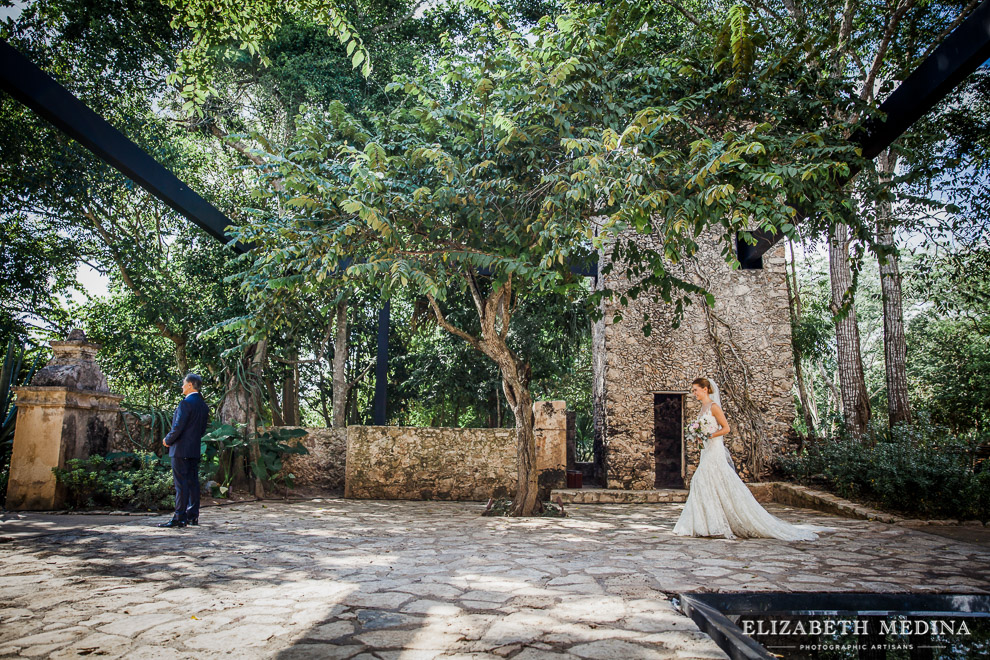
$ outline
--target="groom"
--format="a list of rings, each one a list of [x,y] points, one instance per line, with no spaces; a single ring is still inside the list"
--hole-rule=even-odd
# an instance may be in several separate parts
[[[209,408],[201,396],[202,378],[196,374],[190,373],[185,377],[182,387],[184,398],[180,403],[174,415],[172,427],[163,440],[163,445],[169,447],[176,493],[175,504],[175,512],[171,520],[157,526],[168,528],[180,528],[189,524],[198,525],[200,501],[199,466],[201,451],[201,440],[207,427],[209,418]]]

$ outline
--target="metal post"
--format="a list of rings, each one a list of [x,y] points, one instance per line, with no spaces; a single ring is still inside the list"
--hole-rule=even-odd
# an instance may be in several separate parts
[[[390,313],[390,301],[386,300],[379,312],[379,320],[376,367],[376,377],[373,420],[375,425],[382,426],[387,425],[387,390],[388,368],[388,348]]]

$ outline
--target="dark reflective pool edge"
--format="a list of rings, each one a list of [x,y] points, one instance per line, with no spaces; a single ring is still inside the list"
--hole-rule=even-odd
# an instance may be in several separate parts
[[[776,658],[729,619],[728,615],[872,616],[945,617],[990,618],[990,594],[923,594],[820,592],[790,593],[764,592],[760,593],[679,593],[675,604],[718,644],[727,655],[734,660],[764,659],[771,660]]]

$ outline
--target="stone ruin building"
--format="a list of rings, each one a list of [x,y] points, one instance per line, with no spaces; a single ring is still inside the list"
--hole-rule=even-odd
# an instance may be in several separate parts
[[[595,474],[601,486],[617,489],[687,488],[698,462],[700,447],[686,445],[684,430],[701,408],[688,389],[696,377],[713,377],[720,387],[723,407],[732,430],[725,440],[740,476],[747,481],[760,481],[775,455],[783,452],[795,413],[792,392],[794,371],[783,243],[764,254],[761,268],[731,270],[721,254],[722,247],[713,238],[699,241],[700,249],[696,259],[683,265],[682,278],[704,287],[715,296],[715,308],[708,308],[699,296],[693,296],[694,304],[686,306],[680,327],[672,329],[673,307],[645,296],[629,301],[618,324],[612,321],[619,304],[616,299],[603,305],[604,318],[593,326],[593,388],[595,423]],[[630,285],[619,263],[598,285],[624,292]],[[652,322],[652,333],[647,338],[641,330],[644,311]],[[611,249],[599,256],[601,266],[609,262]],[[636,241],[650,241],[650,236],[637,236]]]

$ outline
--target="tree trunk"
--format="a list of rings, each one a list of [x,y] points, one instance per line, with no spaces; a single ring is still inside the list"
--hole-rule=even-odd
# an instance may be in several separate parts
[[[512,312],[512,281],[511,277],[485,298],[472,272],[467,272],[466,277],[481,324],[481,337],[475,337],[452,325],[445,319],[433,296],[428,297],[438,322],[448,332],[462,338],[495,362],[501,372],[503,389],[508,404],[515,416],[515,423],[517,447],[517,487],[511,514],[515,516],[531,516],[536,514],[539,504],[539,488],[534,429],[535,419],[530,388],[530,365],[515,355],[506,343]]]
[[[326,394],[327,392],[325,375],[322,369],[319,369],[319,392],[321,409],[321,413],[324,419],[324,424],[328,427],[332,427],[332,423],[333,419],[329,408]]]
[[[273,426],[284,426],[285,424],[282,412],[282,407],[279,401],[277,392],[274,385],[270,379],[266,377],[265,381],[272,417],[272,422]]]
[[[809,398],[808,402],[813,424],[815,429],[820,429],[821,419],[817,404],[815,378],[814,364],[811,364],[811,368],[805,371],[807,389],[809,394]]]
[[[348,347],[347,300],[342,300],[336,307],[335,331],[332,384],[333,390],[333,428],[340,428],[345,427],[347,423],[346,418],[347,412],[348,396],[350,388],[347,377],[346,370]]]
[[[844,421],[849,432],[855,435],[862,435],[866,430],[871,414],[871,408],[867,392],[861,356],[861,346],[854,304],[851,300],[843,314],[842,310],[844,301],[852,286],[852,276],[849,263],[848,244],[848,227],[842,223],[835,227],[829,243],[829,259],[832,301],[831,306],[836,332],[839,380]]]
[[[906,351],[899,258],[895,251],[884,259],[879,259],[879,265],[883,307],[884,332],[885,372],[888,403],[889,426],[893,426],[899,423],[911,423],[911,417],[906,368]],[[877,242],[895,249],[893,227],[894,221],[891,200],[882,198],[878,203],[877,224]],[[888,148],[879,158],[880,184],[889,184],[896,165],[896,155]]]
[[[292,391],[293,395],[292,400],[293,405],[292,408],[295,425],[299,426],[302,425],[300,395],[300,373],[298,364],[294,364],[292,367],[292,379],[293,387]]]
[[[808,391],[806,385],[803,369],[803,353],[797,345],[793,343],[792,337],[792,344],[796,383],[798,388],[798,395],[802,410],[802,415],[809,437],[813,439],[817,436],[810,408]],[[796,274],[796,268],[795,264],[796,258],[793,242],[789,242],[791,257],[791,273],[793,277],[793,283],[785,270],[785,279],[787,283],[789,308],[792,328],[796,329],[801,321],[800,296]]]
[[[841,416],[843,412],[841,397],[835,384],[834,380],[825,370],[824,364],[822,362],[818,362],[817,364],[819,372],[830,394],[836,413]]]
[[[251,441],[256,435],[255,426],[257,422],[260,401],[258,395],[257,387],[252,387],[250,381],[260,382],[260,378],[267,356],[267,341],[261,341],[249,347],[241,361],[241,377],[235,371],[228,380],[227,390],[218,414],[223,423],[244,425],[243,431],[248,440],[249,461],[256,462],[260,457],[260,451],[256,440]],[[260,499],[265,495],[263,481],[252,472],[247,477],[252,493]]]
[[[282,411],[283,425],[288,426],[299,426],[300,422],[300,417],[298,391],[298,365],[294,363],[298,358],[298,351],[292,350],[289,354],[289,359],[292,364],[288,365],[288,369],[283,378],[282,387]]]
[[[345,417],[347,421],[346,424],[354,425],[359,424],[359,419],[357,401],[359,391],[357,387],[349,387],[347,390],[347,397]]]
[[[187,341],[184,335],[179,335],[171,337],[175,345],[175,355],[177,367],[179,371],[180,376],[184,378],[189,373],[188,369],[187,346]]]

